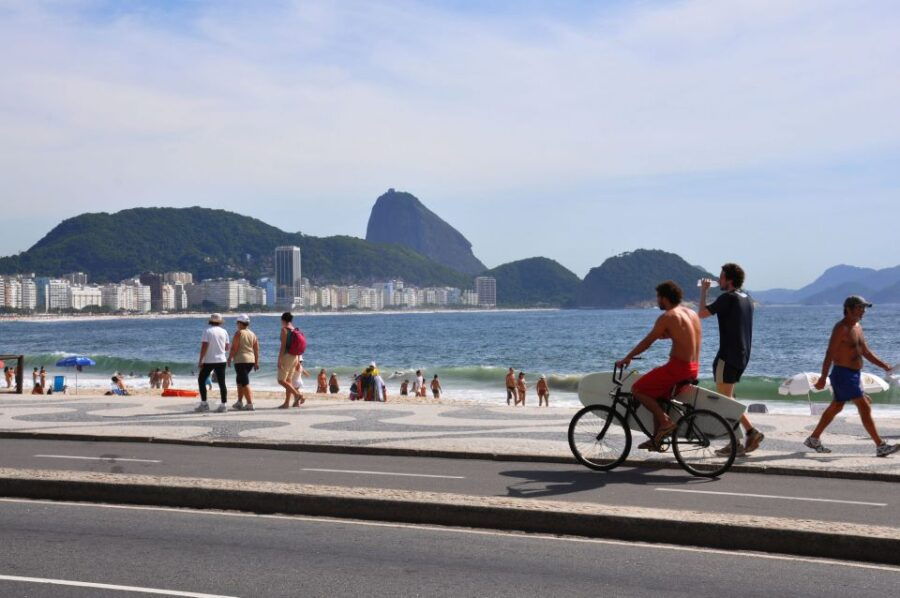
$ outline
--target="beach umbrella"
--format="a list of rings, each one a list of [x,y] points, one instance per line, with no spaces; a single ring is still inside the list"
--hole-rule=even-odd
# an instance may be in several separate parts
[[[83,367],[96,365],[96,361],[84,356],[70,356],[57,361],[56,366],[61,367],[75,367],[75,373],[76,383],[75,388],[75,394],[77,394],[78,384],[78,373]]]
[[[809,372],[803,372],[790,377],[782,382],[778,389],[779,394],[784,395],[807,395],[811,392],[820,392],[814,386],[820,378],[820,374]],[[830,389],[830,381],[826,380],[825,388]]]
[[[867,393],[877,393],[889,390],[889,383],[880,377],[870,373],[863,372],[861,376],[861,381],[863,386],[863,390]]]

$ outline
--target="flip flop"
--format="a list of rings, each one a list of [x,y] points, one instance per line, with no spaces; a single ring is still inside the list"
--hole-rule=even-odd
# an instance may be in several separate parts
[[[657,444],[651,439],[649,439],[637,446],[638,449],[646,450],[650,452],[657,452],[661,453],[666,452],[667,448]]]
[[[661,444],[662,440],[674,432],[677,426],[676,422],[671,422],[668,424],[663,424],[657,431],[654,436],[653,440],[657,445]]]

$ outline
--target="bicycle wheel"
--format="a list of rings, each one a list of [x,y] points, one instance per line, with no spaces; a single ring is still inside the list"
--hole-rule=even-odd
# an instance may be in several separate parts
[[[568,438],[570,448],[578,461],[587,467],[596,470],[610,470],[621,464],[628,455],[631,445],[631,433],[622,416],[608,407],[595,405],[585,407],[576,413],[569,425]]]
[[[680,419],[672,439],[673,452],[680,465],[691,474],[703,477],[718,477],[730,468],[736,456],[737,442],[732,428],[723,417],[711,411],[701,409],[692,411]]]

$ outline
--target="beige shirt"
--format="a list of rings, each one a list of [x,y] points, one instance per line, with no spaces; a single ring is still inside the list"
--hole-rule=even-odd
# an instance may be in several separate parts
[[[237,332],[236,339],[236,343],[237,347],[234,358],[234,363],[255,363],[256,359],[254,354],[253,347],[257,340],[255,333],[248,329],[244,329]]]

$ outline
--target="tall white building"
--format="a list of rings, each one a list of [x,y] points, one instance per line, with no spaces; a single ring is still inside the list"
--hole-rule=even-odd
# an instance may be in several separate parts
[[[69,305],[72,309],[81,310],[89,306],[96,306],[98,307],[102,305],[102,292],[99,287],[87,286],[70,286],[68,289],[68,299]]]
[[[496,279],[493,277],[480,276],[475,278],[474,284],[476,293],[478,294],[479,306],[486,307],[496,307],[497,297]]]
[[[275,270],[276,304],[285,308],[290,309],[296,306],[302,306],[301,249],[295,246],[278,246],[275,251]]]
[[[176,283],[187,284],[193,283],[193,275],[189,272],[167,272],[163,274],[163,283],[174,284]]]
[[[164,283],[161,286],[161,291],[160,308],[164,311],[174,311],[177,309],[176,292],[174,284]]]
[[[37,287],[34,280],[30,278],[21,279],[21,308],[25,310],[34,311],[37,306]]]

